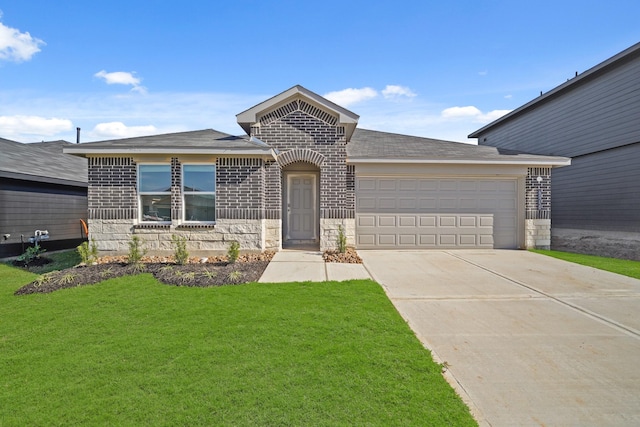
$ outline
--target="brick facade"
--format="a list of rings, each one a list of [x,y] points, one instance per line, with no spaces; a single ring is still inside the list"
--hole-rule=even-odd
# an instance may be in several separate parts
[[[126,157],[106,157],[102,158],[88,158],[88,219],[137,219],[136,165],[132,158]]]
[[[264,209],[265,205],[264,186],[265,168],[261,159],[251,158],[218,158],[216,164],[216,219],[263,219],[265,215]]]
[[[529,168],[525,183],[526,189],[526,195],[525,206],[527,219],[550,219],[551,207],[551,168]],[[538,176],[542,179],[540,183],[537,179]]]
[[[551,168],[529,168],[525,181],[525,248],[550,249],[551,240]],[[541,182],[537,181],[540,176]]]
[[[353,167],[346,165],[346,139],[343,127],[336,125],[338,119],[323,111],[311,107],[302,100],[296,100],[262,117],[259,126],[252,127],[253,135],[279,151],[278,164],[281,169],[296,161],[309,162],[320,169],[320,195],[319,218],[354,218],[354,178]],[[266,203],[269,209],[281,210],[282,202],[282,192],[273,190],[268,193]],[[281,182],[282,176],[281,170],[270,170],[268,180],[272,183],[276,181]]]

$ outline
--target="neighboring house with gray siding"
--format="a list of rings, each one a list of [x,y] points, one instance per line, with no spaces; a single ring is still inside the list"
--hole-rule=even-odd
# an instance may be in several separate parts
[[[361,249],[389,248],[404,249],[429,248],[520,248],[549,246],[550,169],[570,164],[570,159],[560,156],[542,156],[459,143],[357,129],[359,116],[300,86],[295,86],[235,116],[246,135],[236,137],[212,129],[88,143],[66,147],[64,152],[88,158],[88,211],[90,235],[95,238],[101,252],[126,253],[133,234],[142,238],[150,252],[171,252],[171,235],[186,236],[188,249],[193,255],[226,250],[232,241],[238,241],[242,250],[265,251],[300,245],[322,249],[336,248],[340,228],[345,232],[348,244]]]
[[[80,220],[87,220],[87,160],[63,153],[63,147],[73,145],[64,141],[57,141],[26,144],[0,138],[0,257],[19,255],[29,243],[29,238],[33,236],[36,230],[45,230],[49,232],[49,239],[42,241],[41,245],[48,250],[72,248],[80,244],[86,238]]]
[[[544,155],[572,157],[572,166],[553,171],[552,197],[552,247],[571,251],[640,259],[640,150],[640,42],[471,134],[469,138],[477,138],[480,145],[519,150]]]

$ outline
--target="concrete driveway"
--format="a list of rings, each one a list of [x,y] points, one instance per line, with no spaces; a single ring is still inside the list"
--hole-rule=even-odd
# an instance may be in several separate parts
[[[640,426],[640,281],[524,251],[476,250],[450,251],[358,251],[373,279],[382,284],[393,303],[437,361],[448,367],[445,375],[469,405],[481,425],[502,426],[526,425],[537,426]]]

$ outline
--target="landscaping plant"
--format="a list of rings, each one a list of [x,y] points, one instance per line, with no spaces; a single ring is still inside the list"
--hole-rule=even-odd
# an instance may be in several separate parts
[[[343,225],[339,225],[338,232],[338,238],[337,240],[339,253],[344,253],[346,252],[347,244],[347,240],[346,235],[342,226]]]
[[[35,260],[40,258],[41,254],[47,250],[42,248],[41,248],[39,244],[35,242],[34,246],[28,247],[23,254],[18,257],[17,260],[24,263],[25,267],[27,266]]]
[[[240,246],[238,242],[236,241],[232,241],[234,242],[231,242],[227,252],[228,258],[228,262],[233,264],[234,263],[235,263],[239,256],[239,252]]]
[[[146,249],[144,248],[142,240],[138,236],[134,235],[129,243],[129,251],[127,260],[128,264],[132,265],[137,266],[141,265],[141,261],[143,257],[146,253]]]
[[[182,236],[172,235],[171,237],[172,243],[174,247],[174,258],[176,263],[180,265],[186,264],[189,258],[189,254],[186,248],[186,237]]]
[[[95,239],[91,238],[91,244],[86,241],[77,247],[77,251],[81,259],[81,263],[85,265],[90,265],[97,262],[98,256],[98,250],[97,245]]]

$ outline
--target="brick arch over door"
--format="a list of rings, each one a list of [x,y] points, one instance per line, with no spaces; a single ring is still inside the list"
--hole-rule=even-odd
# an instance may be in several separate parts
[[[307,149],[294,149],[281,153],[277,158],[277,162],[281,169],[282,168],[287,167],[286,166],[296,162],[306,162],[310,163],[319,168],[322,166],[325,160],[325,156],[315,151]]]

